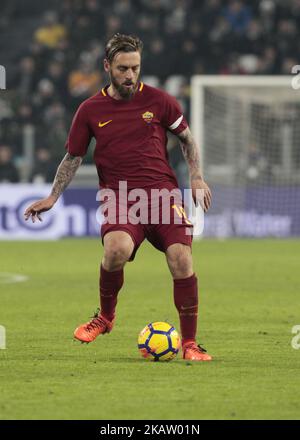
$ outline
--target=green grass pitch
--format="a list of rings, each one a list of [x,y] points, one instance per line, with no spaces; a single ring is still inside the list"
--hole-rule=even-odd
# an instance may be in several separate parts
[[[120,294],[115,328],[110,335],[100,336],[93,344],[85,345],[73,341],[72,335],[75,327],[89,318],[98,304],[98,268],[102,253],[102,246],[99,240],[64,240],[56,242],[0,242],[0,271],[27,275],[27,282],[0,284],[0,324],[5,326],[7,334],[7,350],[0,350],[0,419],[149,419],[300,419],[300,385],[299,381],[300,351],[292,348],[292,327],[300,323],[299,293],[300,241],[259,240],[203,241],[193,244],[194,267],[199,279],[200,297],[198,339],[215,358],[212,363],[188,363],[179,356],[171,363],[151,363],[140,357],[137,348],[137,337],[140,330],[151,321],[166,320],[179,328],[177,313],[173,304],[172,283],[163,254],[144,243],[133,262],[127,265],[125,271],[125,284]]]

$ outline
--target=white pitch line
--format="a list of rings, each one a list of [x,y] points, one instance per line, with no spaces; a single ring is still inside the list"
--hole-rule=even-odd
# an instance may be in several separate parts
[[[9,273],[0,272],[0,284],[9,284],[23,282],[27,281],[29,277],[25,275]]]

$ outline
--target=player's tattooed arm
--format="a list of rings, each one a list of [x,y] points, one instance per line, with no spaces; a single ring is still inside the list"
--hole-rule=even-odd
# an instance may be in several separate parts
[[[191,186],[193,198],[196,204],[199,202],[202,206],[205,212],[208,210],[211,204],[211,193],[210,189],[204,180],[202,174],[201,169],[200,154],[199,149],[188,126],[187,128],[177,135],[181,144],[182,151],[188,165],[189,169]]]
[[[187,162],[189,168],[190,176],[191,181],[200,179],[203,180],[201,171],[200,156],[199,149],[188,126],[187,128],[177,135],[180,141],[182,151],[185,158]]]
[[[51,195],[56,201],[72,180],[77,170],[82,162],[82,157],[78,156],[73,156],[67,153],[58,167],[56,175],[53,184]]]
[[[77,170],[82,162],[82,157],[78,156],[73,156],[67,153],[58,167],[57,172],[55,177],[50,195],[44,199],[35,202],[27,208],[24,214],[26,220],[31,218],[33,223],[37,220],[42,221],[41,213],[45,212],[51,209],[54,205],[59,197],[66,188],[73,178]]]

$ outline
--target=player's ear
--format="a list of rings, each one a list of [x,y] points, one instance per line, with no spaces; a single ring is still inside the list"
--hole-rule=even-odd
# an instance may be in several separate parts
[[[105,72],[109,72],[110,70],[110,65],[109,61],[105,58],[103,64],[104,64],[104,68]]]

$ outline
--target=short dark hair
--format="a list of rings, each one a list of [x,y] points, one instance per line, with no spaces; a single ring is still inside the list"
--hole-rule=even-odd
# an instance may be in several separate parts
[[[132,52],[139,51],[141,55],[143,48],[143,42],[136,36],[132,35],[128,35],[117,33],[111,38],[109,40],[106,45],[105,49],[105,53],[106,59],[110,62],[112,62],[115,55],[119,52]]]

